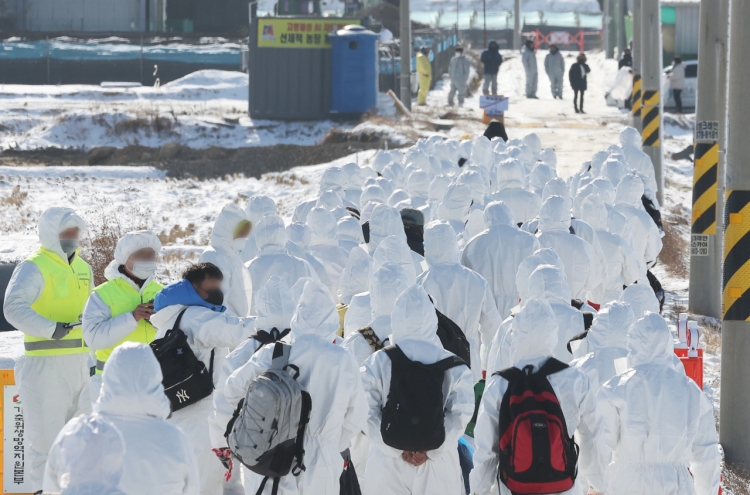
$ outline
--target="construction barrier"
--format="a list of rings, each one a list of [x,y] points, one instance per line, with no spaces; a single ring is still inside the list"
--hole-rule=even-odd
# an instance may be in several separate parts
[[[698,355],[697,357],[688,357],[688,349],[675,348],[674,350],[676,355],[678,356],[684,367],[686,375],[694,381],[703,390],[703,378],[704,374],[703,369],[703,349],[697,349]]]
[[[0,370],[0,386],[2,386],[2,394],[0,394],[0,407],[2,411],[2,422],[0,426],[3,438],[1,456],[0,486],[2,486],[2,493],[31,495],[32,491],[27,470],[25,427],[22,406],[16,387],[13,370]]]

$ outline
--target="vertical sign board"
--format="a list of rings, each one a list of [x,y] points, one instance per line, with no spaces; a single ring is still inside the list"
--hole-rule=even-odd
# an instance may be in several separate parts
[[[15,383],[13,370],[0,370],[0,384],[2,391],[0,407],[2,408],[2,470],[0,477],[2,488],[2,493],[31,495],[32,491],[28,477],[27,468],[29,467],[27,455],[27,449],[22,407]]]

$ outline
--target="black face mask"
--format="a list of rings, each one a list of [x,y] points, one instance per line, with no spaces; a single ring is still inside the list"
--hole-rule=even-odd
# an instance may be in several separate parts
[[[218,306],[222,305],[224,300],[224,295],[221,289],[210,289],[206,290],[207,296],[205,299],[208,303]]]

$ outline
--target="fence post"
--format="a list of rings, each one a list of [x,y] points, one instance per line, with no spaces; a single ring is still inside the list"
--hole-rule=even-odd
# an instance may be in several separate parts
[[[45,37],[46,43],[46,55],[47,81],[47,85],[50,85],[50,48],[48,36]]]

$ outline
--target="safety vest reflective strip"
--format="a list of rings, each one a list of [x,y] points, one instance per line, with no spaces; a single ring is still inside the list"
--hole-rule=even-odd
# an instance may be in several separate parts
[[[38,267],[44,280],[44,286],[41,294],[30,307],[43,317],[55,322],[70,323],[78,323],[90,291],[91,281],[91,271],[89,265],[76,254],[70,265],[57,254],[42,247],[25,261],[33,263]],[[31,356],[48,356],[87,353],[88,349],[85,344],[80,326],[73,328],[66,336],[59,340],[37,337],[26,334],[24,338],[25,354]]]
[[[95,288],[94,291],[110,309],[112,318],[133,311],[139,304],[152,301],[164,286],[156,282],[152,281],[139,293],[129,282],[122,278],[115,278]],[[113,351],[115,347],[125,342],[136,342],[148,344],[153,341],[157,330],[147,321],[142,319],[138,321],[137,325],[131,333],[111,347],[95,351],[97,359],[96,373],[101,374],[105,363]]]

